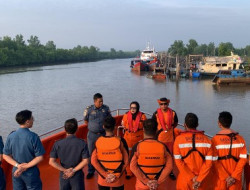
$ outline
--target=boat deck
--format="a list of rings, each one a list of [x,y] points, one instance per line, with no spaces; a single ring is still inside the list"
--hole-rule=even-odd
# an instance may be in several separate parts
[[[42,139],[42,142],[44,147],[46,151],[43,162],[39,164],[39,167],[44,190],[59,190],[59,171],[55,169],[48,164],[49,160],[49,155],[54,142],[60,139],[65,138],[66,135],[64,131],[62,131],[55,134]],[[2,166],[4,170],[7,185],[6,189],[8,190],[13,189],[12,186],[12,167],[3,160]],[[88,190],[96,190],[98,189],[97,182],[97,173],[95,173],[95,176],[91,179],[87,180],[86,178],[85,181],[85,189]],[[85,139],[86,139],[87,133],[87,126],[85,125],[80,125],[76,135],[80,138]],[[249,184],[250,176],[250,166],[247,164],[245,167],[245,171],[244,178],[246,186],[244,189],[248,189],[250,190]],[[135,177],[130,178],[132,179],[126,180],[125,178],[125,190],[131,190],[135,189]],[[168,190],[175,190],[176,182],[168,178],[165,183],[166,183],[166,185]],[[121,123],[122,116],[116,116],[116,126],[119,126]],[[85,175],[86,177],[87,171],[87,166],[84,170]],[[175,167],[174,172],[176,174],[178,174],[178,171]]]
[[[43,182],[47,181],[44,183],[43,184],[43,189],[48,190],[59,190],[59,173],[58,171],[47,164],[42,164],[39,166],[41,173],[41,178]],[[98,190],[97,179],[97,174],[95,171],[95,176],[91,179],[86,179],[87,170],[87,166],[85,169],[84,167],[85,181],[85,189],[88,190]],[[125,190],[134,190],[135,188],[135,177],[130,178],[129,180],[125,179]],[[170,179],[169,178],[166,182],[168,185],[168,189],[170,190],[174,190],[176,181],[174,181]]]

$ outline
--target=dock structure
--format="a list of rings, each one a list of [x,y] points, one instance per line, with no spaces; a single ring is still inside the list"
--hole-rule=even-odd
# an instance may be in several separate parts
[[[165,71],[170,79],[171,78],[175,77],[177,80],[182,76],[188,76],[190,72],[190,70],[193,70],[197,68],[198,64],[202,62],[203,60],[203,55],[201,54],[196,55],[180,56],[179,55],[173,56],[166,52],[161,52],[160,54],[159,52],[159,57],[160,63],[165,66]]]

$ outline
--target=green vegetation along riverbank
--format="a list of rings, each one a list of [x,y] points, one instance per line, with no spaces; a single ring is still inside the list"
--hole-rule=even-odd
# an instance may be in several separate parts
[[[105,59],[128,58],[132,58],[139,54],[139,51],[129,52],[117,51],[113,48],[110,49],[110,51],[100,51],[99,48],[92,46],[88,47],[79,45],[71,49],[66,49],[56,48],[56,44],[52,41],[48,41],[45,45],[42,44],[37,36],[32,36],[28,39],[26,43],[22,35],[16,35],[16,37],[12,39],[11,37],[5,36],[0,39],[0,67],[24,66],[33,65],[51,65],[65,63],[78,62],[93,61]]]

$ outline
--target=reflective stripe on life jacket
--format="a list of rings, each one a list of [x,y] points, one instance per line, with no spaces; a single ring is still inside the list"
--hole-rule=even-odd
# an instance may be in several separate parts
[[[135,124],[133,127],[133,124],[132,115],[130,111],[127,113],[128,124],[129,128],[129,132],[137,132],[139,128],[139,124],[143,113],[139,111],[136,116]]]
[[[156,140],[149,140],[145,139],[139,143],[137,147],[138,153],[138,166],[140,169],[148,179],[153,180],[153,179],[157,180],[161,174],[166,162],[165,153],[165,145],[160,142]]]
[[[232,159],[236,162],[240,161],[238,160],[240,159],[232,155],[232,151],[233,145],[235,149],[236,148],[239,148],[244,146],[244,144],[234,144],[237,146],[234,146],[233,144],[233,140],[236,140],[236,135],[238,135],[238,133],[232,133],[228,134],[216,134],[219,135],[225,135],[231,138],[230,139],[229,151],[228,155],[218,157],[218,160],[221,160]],[[221,145],[219,145],[217,146],[216,145],[216,149],[220,149],[222,147],[217,147],[219,146]],[[228,148],[228,145],[227,146]]]
[[[188,157],[191,153],[195,151],[198,152],[198,153],[203,160],[205,160],[206,159],[204,155],[198,150],[196,149],[195,136],[197,134],[193,133],[192,136],[192,150],[191,148],[185,156],[182,156],[182,158],[183,160]],[[199,143],[202,144],[208,144],[206,143]],[[190,147],[189,145],[188,147]],[[182,148],[184,148],[183,146]],[[186,146],[185,147],[186,149]]]
[[[121,139],[118,137],[99,137],[96,142],[96,144],[97,160],[98,160],[100,164],[106,172],[112,173],[118,176],[119,176],[122,170],[123,162],[123,156],[121,150]]]
[[[166,118],[164,118],[164,115],[161,109],[159,107],[157,110],[157,114],[162,128],[165,132],[166,131],[170,129],[171,129],[173,121],[173,113],[172,109],[168,108],[167,113],[167,122],[166,120],[165,122]]]

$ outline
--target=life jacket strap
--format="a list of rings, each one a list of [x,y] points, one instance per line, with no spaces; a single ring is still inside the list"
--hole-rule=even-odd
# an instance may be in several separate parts
[[[123,162],[123,160],[109,161],[111,160],[107,161],[109,160],[97,160],[100,162]]]
[[[191,153],[195,151],[198,152],[198,153],[204,162],[205,158],[205,156],[198,150],[196,149],[195,142],[195,134],[196,136],[195,132],[192,136],[192,149],[190,149],[186,155],[182,157],[183,160],[187,158]]]
[[[139,167],[146,167],[151,168],[164,167],[166,165],[156,165],[152,166],[146,165],[140,165],[138,164]]]
[[[238,133],[232,133],[228,134],[225,134],[230,137],[230,146],[228,155],[224,156],[218,157],[218,160],[223,160],[232,159],[236,162],[240,161],[239,160],[239,158],[236,158],[236,157],[232,155],[232,148],[233,140],[237,139],[236,138],[236,135],[238,135]]]
[[[218,160],[224,160],[231,159],[231,158],[236,162],[240,161],[239,160],[239,159],[232,155],[225,155],[227,156],[218,157]]]

